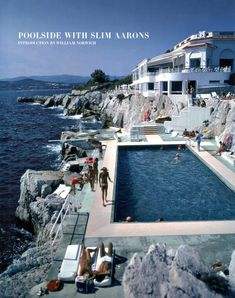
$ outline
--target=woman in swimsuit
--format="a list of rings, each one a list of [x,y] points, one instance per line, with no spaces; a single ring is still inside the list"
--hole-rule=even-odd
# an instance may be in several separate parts
[[[109,173],[106,167],[104,167],[103,166],[102,171],[99,176],[99,184],[101,188],[102,194],[102,196],[103,206],[106,207],[105,202],[107,202],[107,197],[108,183],[108,179],[111,183],[112,182],[111,177],[110,179]]]

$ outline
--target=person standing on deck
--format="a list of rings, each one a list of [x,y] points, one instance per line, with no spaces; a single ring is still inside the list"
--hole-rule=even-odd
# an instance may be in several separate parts
[[[91,165],[89,165],[88,168],[88,177],[91,189],[91,191],[95,191],[94,188],[95,174],[93,169]]]
[[[106,207],[105,202],[107,202],[107,198],[108,184],[108,179],[112,184],[112,181],[109,175],[109,173],[106,167],[104,167],[103,166],[102,171],[99,176],[99,184],[101,188],[102,194],[102,196],[103,206]]]
[[[78,179],[77,178],[73,178],[71,182],[71,190],[74,194],[75,196],[76,192],[76,184],[78,184]]]
[[[98,158],[95,158],[94,162],[93,163],[93,168],[95,179],[94,179],[96,184],[97,182],[98,184]]]
[[[197,143],[197,150],[200,151],[200,146],[201,140],[203,136],[202,134],[197,131],[196,132],[196,138],[195,139]]]

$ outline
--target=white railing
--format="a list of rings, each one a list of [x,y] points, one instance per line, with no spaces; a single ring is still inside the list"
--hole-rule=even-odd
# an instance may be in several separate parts
[[[138,79],[147,76],[155,76],[159,74],[166,73],[185,73],[204,72],[231,72],[231,67],[221,67],[217,66],[219,67],[206,67],[202,68],[198,67],[192,68],[164,68],[154,72],[146,72],[141,75]],[[136,78],[135,80],[137,80]]]
[[[198,67],[192,68],[186,68],[181,71],[182,72],[231,72],[231,67],[222,67],[216,66],[218,67],[206,67],[202,68]]]
[[[53,247],[58,237],[60,232],[62,233],[63,231],[63,225],[65,218],[67,215],[68,213],[70,217],[70,211],[72,208],[72,203],[70,200],[70,195],[68,195],[54,223],[51,229],[49,236],[51,248],[51,257],[53,260]]]

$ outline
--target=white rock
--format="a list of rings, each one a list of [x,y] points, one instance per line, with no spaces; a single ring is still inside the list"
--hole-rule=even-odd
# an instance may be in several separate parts
[[[123,278],[123,285],[124,293],[126,298],[141,298],[145,297],[152,298],[173,298],[190,298],[195,297],[218,298],[222,296],[211,290],[208,287],[204,282],[199,279],[197,273],[204,272],[207,268],[200,259],[198,254],[190,247],[183,245],[179,247],[176,251],[174,260],[172,262],[173,255],[174,255],[172,250],[168,251],[165,245],[161,244],[151,245],[148,252],[142,260],[136,253],[125,270]]]

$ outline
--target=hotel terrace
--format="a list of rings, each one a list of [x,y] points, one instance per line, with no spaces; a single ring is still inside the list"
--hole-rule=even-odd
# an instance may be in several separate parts
[[[145,59],[132,71],[133,83],[133,88],[145,96],[153,96],[157,94],[162,94],[167,95],[176,102],[179,98],[187,100],[187,94],[192,87],[196,92],[198,89],[212,87],[220,87],[228,85],[230,74],[234,71],[235,43],[235,32],[229,31],[212,32],[202,31],[197,34],[190,36],[176,45],[172,50],[169,50],[164,54],[149,59]]]

